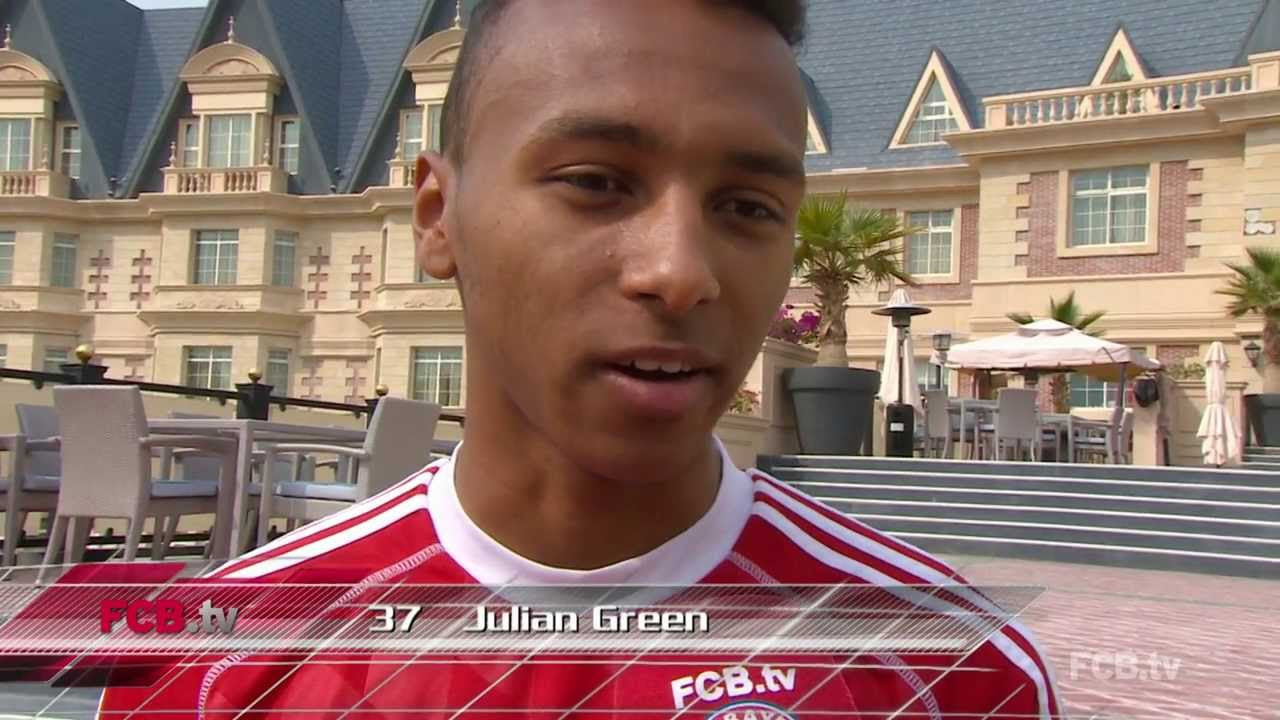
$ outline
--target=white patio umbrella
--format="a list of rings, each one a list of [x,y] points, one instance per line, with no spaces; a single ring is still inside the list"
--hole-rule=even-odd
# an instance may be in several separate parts
[[[1207,403],[1197,434],[1202,440],[1202,456],[1206,465],[1222,466],[1236,461],[1240,451],[1240,439],[1231,417],[1226,408],[1226,370],[1228,362],[1223,344],[1215,340],[1210,347],[1204,361],[1206,369],[1205,380]]]
[[[878,397],[886,404],[898,402],[900,393],[902,402],[913,406],[918,414],[922,411],[923,405],[916,379],[913,342],[909,332],[903,345],[903,367],[899,368],[897,340],[897,331],[890,320],[887,325],[884,353]],[[904,305],[912,303],[905,289],[899,288],[892,293],[888,305]],[[899,374],[901,370],[903,383],[900,391],[899,384]]]

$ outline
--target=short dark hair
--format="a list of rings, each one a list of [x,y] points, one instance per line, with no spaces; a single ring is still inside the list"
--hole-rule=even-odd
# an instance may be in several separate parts
[[[483,55],[502,17],[515,0],[481,0],[471,14],[466,27],[466,39],[462,46],[446,96],[442,113],[441,148],[457,165],[461,166],[467,135],[467,120],[471,93],[476,83],[476,68],[483,63]],[[739,8],[767,22],[794,48],[803,41],[805,25],[806,0],[701,0],[712,4]]]

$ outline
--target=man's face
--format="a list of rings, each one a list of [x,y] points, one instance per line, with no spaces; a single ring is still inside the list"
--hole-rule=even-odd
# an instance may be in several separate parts
[[[706,439],[755,357],[789,282],[796,210],[804,194],[805,94],[790,48],[770,25],[742,11],[697,1],[544,0],[514,3],[502,20],[472,92],[463,167],[430,158],[439,194],[419,193],[417,215],[423,265],[436,277],[457,276],[466,309],[469,416],[496,413],[511,432],[534,432],[589,471],[617,480],[642,480],[651,472],[706,451]]]

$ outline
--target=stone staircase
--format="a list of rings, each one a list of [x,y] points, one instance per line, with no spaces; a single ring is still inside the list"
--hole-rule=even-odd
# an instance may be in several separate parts
[[[760,456],[759,468],[856,518],[932,552],[1022,558],[1280,579],[1280,474],[1270,468],[1246,469],[1163,468],[1073,464],[951,461],[947,460],[814,456]],[[1266,454],[1273,464],[1280,470],[1280,454]]]
[[[1246,469],[1275,472],[1280,470],[1280,447],[1249,446],[1245,448],[1243,465]]]

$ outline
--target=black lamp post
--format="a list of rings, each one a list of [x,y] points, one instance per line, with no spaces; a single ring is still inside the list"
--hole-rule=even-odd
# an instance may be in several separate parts
[[[939,355],[940,363],[937,370],[937,388],[943,387],[943,373],[945,372],[946,356],[951,346],[952,340],[952,336],[950,332],[944,331],[937,331],[932,336],[932,342],[933,348]]]
[[[1260,365],[1262,347],[1257,342],[1255,338],[1250,338],[1243,348],[1244,352],[1253,368],[1258,369]]]
[[[898,389],[897,402],[889,404],[886,410],[886,455],[892,457],[912,457],[914,453],[914,444],[915,412],[912,406],[904,403],[905,391],[904,345],[914,316],[927,314],[932,311],[928,308],[910,303],[895,303],[892,301],[884,306],[871,311],[874,315],[891,317],[893,327],[897,330]]]

